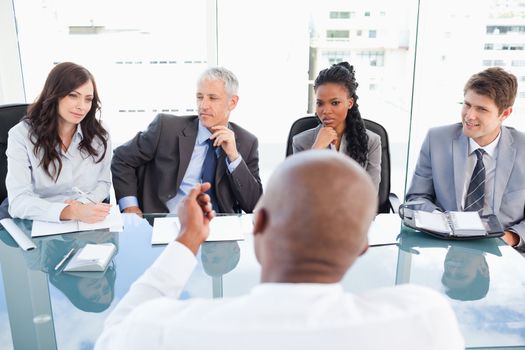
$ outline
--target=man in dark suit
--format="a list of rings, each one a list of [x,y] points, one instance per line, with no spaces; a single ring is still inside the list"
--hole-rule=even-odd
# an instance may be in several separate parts
[[[502,122],[510,116],[517,91],[517,80],[515,76],[500,68],[489,68],[472,76],[464,87],[464,100],[460,123],[430,129],[423,143],[411,184],[406,196],[407,201],[419,200],[423,203],[415,208],[427,211],[468,211],[475,210],[482,214],[495,214],[505,229],[504,241],[521,251],[525,251],[525,134],[511,127],[503,126]],[[469,201],[470,197],[477,194],[475,200]]]
[[[217,212],[231,213],[243,211],[252,212],[262,192],[258,163],[258,142],[255,136],[239,126],[229,121],[230,112],[236,107],[238,100],[238,81],[234,74],[225,68],[217,67],[206,70],[199,79],[196,93],[198,110],[198,116],[189,116],[181,117],[165,114],[159,114],[144,132],[140,132],[131,140],[115,149],[112,164],[113,183],[118,203],[122,211],[130,213],[155,212],[174,212],[183,197],[199,182],[212,182],[212,188],[208,194],[212,197],[213,209]]]

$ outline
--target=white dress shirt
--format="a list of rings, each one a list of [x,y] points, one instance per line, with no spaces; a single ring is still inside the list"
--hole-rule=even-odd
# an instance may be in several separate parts
[[[29,126],[26,121],[22,121],[9,130],[7,152],[8,169],[6,179],[6,186],[9,203],[9,212],[12,217],[53,222],[60,222],[60,214],[67,205],[63,201],[70,199],[77,200],[86,203],[90,200],[100,202],[109,196],[109,192],[111,185],[111,175],[110,170],[112,150],[109,135],[107,142],[107,149],[104,157],[100,162],[96,163],[103,151],[103,144],[99,139],[93,140],[92,145],[100,153],[96,159],[78,149],[79,144],[83,138],[82,130],[79,124],[66,153],[61,150],[62,169],[56,181],[47,175],[40,163],[43,155],[42,149],[35,157],[34,147],[29,138]],[[74,191],[72,187],[76,187],[88,195],[86,199]]]
[[[157,260],[131,287],[129,291],[106,320],[104,330],[94,349],[299,349],[303,350],[314,349],[464,349],[465,345],[453,311],[445,298],[436,292],[424,287],[406,285],[375,290],[358,295],[346,294],[340,284],[300,284],[270,283],[258,285],[249,295],[233,298],[176,300],[196,264],[196,259],[187,247],[175,241],[169,244]]]
[[[495,175],[495,171],[497,163],[498,149],[498,145],[501,134],[501,132],[494,141],[483,147],[479,146],[472,138],[469,138],[469,145],[465,178],[463,189],[461,206],[462,206],[461,210],[464,210],[464,204],[473,171],[477,162],[477,158],[474,151],[480,148],[486,152],[483,155],[483,162],[485,169],[485,193],[482,215],[493,214],[494,203]]]

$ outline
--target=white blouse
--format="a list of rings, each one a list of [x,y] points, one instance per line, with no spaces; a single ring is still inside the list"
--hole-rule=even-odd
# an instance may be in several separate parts
[[[61,151],[62,169],[57,180],[51,178],[45,172],[41,164],[43,152],[41,149],[36,157],[34,147],[30,139],[29,124],[25,121],[21,121],[9,131],[7,150],[8,169],[6,179],[6,185],[9,203],[9,213],[13,217],[54,222],[59,222],[61,212],[68,205],[63,202],[68,199],[77,200],[85,203],[91,200],[100,202],[109,196],[109,192],[111,185],[111,175],[110,170],[112,151],[109,136],[107,142],[107,149],[104,157],[100,162],[96,163],[103,151],[103,144],[99,139],[93,140],[93,146],[99,152],[99,156],[95,158],[78,149],[79,144],[83,138],[83,133],[79,124],[73,138],[71,144],[66,152]],[[77,187],[88,195],[86,199],[73,190],[73,187]]]

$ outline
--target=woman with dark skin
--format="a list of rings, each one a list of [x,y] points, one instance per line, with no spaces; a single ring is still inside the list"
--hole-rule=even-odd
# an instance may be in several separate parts
[[[321,149],[330,148],[349,156],[363,166],[372,179],[375,186],[379,188],[381,168],[381,143],[380,136],[366,129],[362,120],[357,102],[358,97],[356,91],[358,85],[356,81],[354,68],[346,62],[341,62],[321,71],[315,81],[314,88],[316,95],[316,114],[322,124],[315,128],[302,132],[293,138],[293,153],[311,149]]]

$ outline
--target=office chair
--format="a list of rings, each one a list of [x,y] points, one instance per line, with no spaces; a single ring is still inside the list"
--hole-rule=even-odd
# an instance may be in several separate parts
[[[397,213],[400,205],[400,202],[398,198],[394,193],[390,193],[390,175],[391,169],[389,145],[388,134],[383,126],[373,121],[367,119],[363,119],[366,128],[380,136],[382,148],[381,167],[381,179],[378,194],[378,213],[388,213],[392,212]],[[308,116],[297,119],[291,126],[288,136],[286,152],[287,157],[293,153],[292,142],[295,135],[306,130],[317,127],[320,123],[319,119],[315,116]]]
[[[20,121],[22,117],[26,115],[28,104],[9,104],[0,106],[0,183],[0,204],[7,197],[7,193],[5,185],[5,180],[7,172],[7,158],[6,154],[8,133],[10,129]]]

